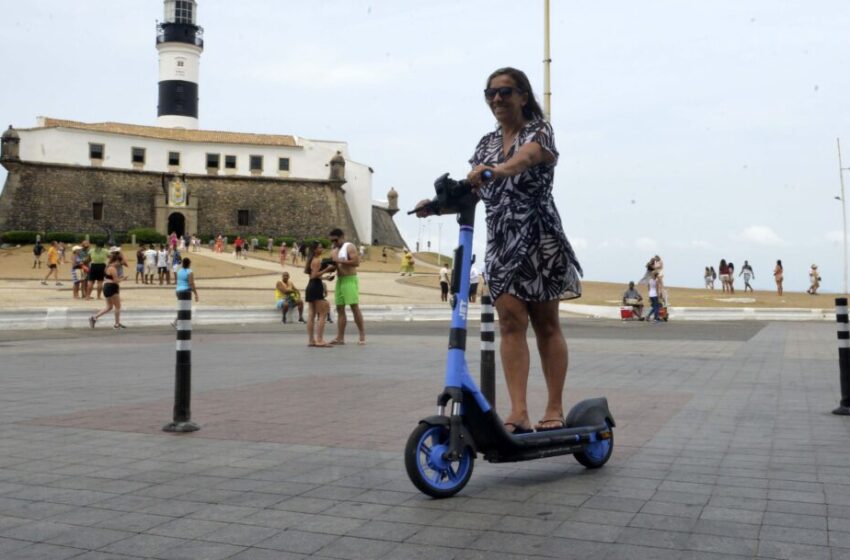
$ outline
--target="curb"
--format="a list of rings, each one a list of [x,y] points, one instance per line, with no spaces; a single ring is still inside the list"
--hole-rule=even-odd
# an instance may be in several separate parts
[[[835,309],[785,308],[754,308],[750,307],[734,308],[668,307],[670,320],[705,321],[726,321],[747,320],[770,321],[836,321]],[[586,305],[566,303],[561,303],[559,307],[561,311],[588,317],[620,320],[620,307]]]

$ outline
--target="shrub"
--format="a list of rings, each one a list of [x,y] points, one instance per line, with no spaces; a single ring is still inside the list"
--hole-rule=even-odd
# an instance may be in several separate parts
[[[80,242],[85,239],[85,235],[80,233],[60,232],[47,232],[42,238],[43,241],[48,243],[54,241],[74,244]]]
[[[289,236],[279,236],[274,238],[274,242],[276,246],[281,246],[285,242],[289,248],[293,247],[296,240],[295,237]]]
[[[15,245],[16,244],[34,244],[36,241],[36,236],[40,233],[33,231],[7,231],[2,234],[2,238],[3,242]],[[44,243],[44,238],[41,239]]]
[[[154,229],[150,228],[136,228],[128,231],[126,235],[126,239],[128,242],[132,240],[132,236],[135,235],[137,244],[166,243],[167,239],[167,236],[158,232]]]
[[[303,240],[303,245],[309,246],[312,242],[317,241],[321,244],[324,249],[328,249],[331,245],[330,239],[325,237],[320,237],[318,238],[307,238]]]

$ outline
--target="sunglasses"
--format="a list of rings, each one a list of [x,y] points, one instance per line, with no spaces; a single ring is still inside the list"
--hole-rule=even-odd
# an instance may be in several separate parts
[[[515,87],[505,86],[506,87],[494,88],[486,88],[484,91],[484,95],[486,99],[490,100],[494,99],[497,94],[504,99],[510,97],[515,90],[518,93],[524,93],[520,89]]]

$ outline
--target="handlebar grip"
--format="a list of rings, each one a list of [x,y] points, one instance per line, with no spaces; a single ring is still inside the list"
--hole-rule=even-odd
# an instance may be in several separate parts
[[[482,170],[481,176],[483,179],[488,180],[488,181],[492,179],[494,175],[492,171],[488,170],[484,170],[483,172]]]

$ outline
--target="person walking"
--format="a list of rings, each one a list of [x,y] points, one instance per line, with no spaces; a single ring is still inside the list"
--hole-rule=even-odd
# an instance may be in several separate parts
[[[179,302],[181,293],[191,292],[194,296],[194,300],[197,304],[199,297],[195,282],[194,274],[191,268],[191,259],[187,257],[180,260],[180,266],[175,274],[175,294]],[[177,318],[170,324],[173,328],[177,329]]]
[[[402,276],[407,275],[412,276],[414,271],[414,258],[412,254],[406,247],[401,260],[401,270],[400,275]]]
[[[711,268],[708,266],[706,266],[704,272],[704,279],[706,289],[714,290],[714,281]]]
[[[52,241],[47,253],[47,260],[48,272],[41,284],[46,286],[48,283],[48,279],[53,275],[56,286],[62,286],[62,284],[59,280],[58,271],[59,257],[57,241]]]
[[[143,251],[144,261],[143,283],[151,286],[154,282],[154,277],[157,271],[157,263],[158,253],[152,244]]]
[[[739,277],[743,275],[745,285],[744,289],[745,293],[749,290],[750,292],[754,292],[754,290],[750,283],[751,280],[754,280],[754,272],[751,266],[748,262],[746,259],[739,274]]]
[[[287,251],[287,242],[283,241],[280,248],[279,255],[279,261],[282,269],[285,268],[286,263]]]
[[[170,275],[168,267],[169,258],[168,250],[164,244],[160,244],[157,254],[157,266],[159,285],[163,285],[163,283],[170,285]]]
[[[480,275],[477,267],[473,264],[470,269],[469,278],[470,278],[469,301],[471,303],[475,303],[477,298],[479,283],[479,279]]]
[[[235,254],[235,259],[238,260],[242,257],[243,244],[243,240],[238,234],[234,242]]]
[[[819,274],[817,265],[812,263],[809,273],[810,287],[807,289],[807,293],[811,295],[817,295],[817,291],[820,286],[821,278]]]
[[[140,244],[136,253],[136,265],[135,284],[139,284],[139,278],[142,277],[142,283],[144,283],[144,264],[145,258],[144,254],[145,250],[145,246],[143,243],[141,246]]]
[[[330,264],[322,268],[322,253],[323,249],[319,242],[313,241],[308,251],[304,271],[310,277],[305,292],[305,299],[308,305],[307,331],[308,335],[308,347],[329,348],[333,346],[324,340],[324,331],[326,319],[329,309],[329,304],[325,298],[322,283],[323,274],[333,272],[335,267]]]
[[[42,256],[45,250],[43,245],[39,239],[37,239],[33,248],[33,253],[34,259],[32,268],[34,269],[39,268],[40,270],[42,263]]]
[[[95,243],[95,248],[89,255],[90,262],[89,269],[89,275],[87,287],[87,299],[92,299],[91,294],[96,287],[97,299],[101,299],[101,296],[105,279],[105,272],[109,258],[109,253],[105,247],[103,241],[99,241]]]
[[[441,294],[441,302],[448,302],[449,284],[449,271],[446,265],[443,264],[439,272],[439,278]]]
[[[335,294],[335,303],[337,311],[337,336],[330,344],[341,345],[345,343],[344,339],[347,322],[345,307],[349,306],[359,333],[358,344],[363,346],[366,342],[365,327],[362,313],[359,307],[359,279],[357,275],[357,268],[360,264],[360,257],[354,244],[346,241],[344,233],[340,228],[335,228],[328,233],[332,244],[332,259],[336,265],[337,275]]]
[[[274,242],[274,238],[270,235],[267,240],[267,250],[269,254],[269,256],[273,256]]]
[[[727,266],[728,272],[728,287],[729,293],[734,294],[735,292],[734,288],[735,274],[734,276],[735,268],[734,263],[729,262]]]
[[[548,395],[544,413],[534,427],[539,431],[564,428],[563,390],[568,366],[567,343],[560,328],[559,300],[580,297],[582,269],[566,236],[552,196],[554,173],[558,158],[552,126],[544,117],[527,77],[522,71],[512,68],[500,68],[488,77],[483,96],[498,124],[495,130],[482,136],[470,161],[472,169],[466,177],[474,191],[484,201],[487,227],[486,278],[499,317],[500,352],[510,399],[510,411],[504,419],[506,429],[515,433],[528,433],[532,429],[527,402],[527,392],[530,358],[526,335],[530,323],[535,333]],[[418,204],[418,217],[428,216],[427,199]],[[485,181],[482,175],[486,170],[493,177]]]
[[[218,253],[222,253],[223,249],[223,240],[221,235],[216,236],[215,245],[215,252]]]
[[[777,288],[777,295],[782,296],[784,292],[783,291],[784,270],[781,260],[777,260],[776,263],[773,274]]]
[[[114,313],[114,320],[113,329],[118,330],[126,328],[120,321],[121,309],[120,288],[119,284],[123,279],[122,275],[119,269],[124,258],[120,252],[116,252],[110,255],[109,260],[105,269],[102,289],[106,302],[106,308],[89,318],[90,327],[94,329],[98,319],[111,311]]]
[[[650,322],[650,318],[654,316],[654,323],[658,323],[661,322],[660,315],[660,297],[663,292],[663,282],[660,277],[658,271],[653,271],[648,282],[648,293],[651,304],[651,309],[645,319],[648,322]]]

